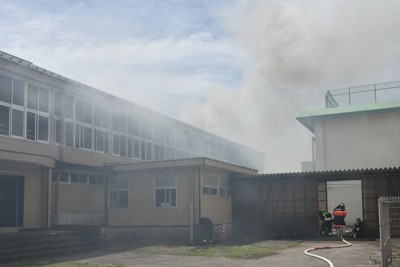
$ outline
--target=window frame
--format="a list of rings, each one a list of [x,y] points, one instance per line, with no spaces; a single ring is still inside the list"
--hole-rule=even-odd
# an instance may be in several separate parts
[[[154,177],[154,208],[157,209],[164,209],[162,210],[169,209],[177,209],[178,207],[178,191],[177,180],[177,176],[163,176],[159,177]],[[157,179],[170,179],[173,178],[174,180],[174,185],[168,186],[167,185],[161,186],[157,186]],[[168,191],[168,198],[169,202],[160,202],[160,204],[158,207],[157,195],[158,197],[157,192],[159,190],[163,190],[164,192],[164,201],[167,200],[166,195]],[[172,198],[173,194],[175,198],[173,201]],[[164,206],[161,204],[167,204],[167,203],[169,204]],[[175,190],[174,194],[171,193]],[[174,206],[172,205],[175,204]]]

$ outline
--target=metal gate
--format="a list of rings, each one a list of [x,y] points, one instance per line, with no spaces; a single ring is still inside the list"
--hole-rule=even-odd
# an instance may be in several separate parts
[[[380,239],[381,253],[382,257],[381,259],[381,263],[383,267],[392,266],[400,266],[400,197],[381,197],[378,199],[379,213]]]

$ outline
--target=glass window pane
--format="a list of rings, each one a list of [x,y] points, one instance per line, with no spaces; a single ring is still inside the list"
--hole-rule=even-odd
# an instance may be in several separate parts
[[[27,99],[27,107],[31,109],[37,110],[38,108],[38,87],[34,86],[30,84],[28,84]]]
[[[170,189],[170,201],[171,207],[176,207],[176,189]]]
[[[24,82],[19,80],[13,79],[13,104],[21,106],[24,106]]]
[[[104,184],[104,177],[102,176],[97,176],[97,184]]]
[[[0,106],[0,135],[9,135],[9,109],[8,107]]]
[[[13,80],[9,77],[2,75],[0,75],[0,101],[8,103],[11,103],[12,81]]]
[[[57,93],[55,94],[54,111],[55,115],[62,116],[63,100],[63,95],[61,93]]]
[[[128,191],[119,191],[119,208],[127,208],[128,206]]]
[[[161,207],[163,202],[164,204],[165,202],[165,189],[156,189],[155,195],[156,207]]]
[[[69,181],[69,174],[67,173],[62,173],[60,177],[60,182],[64,182],[68,183]]]
[[[75,125],[75,148],[80,148],[81,136],[80,129],[81,131],[80,125]]]
[[[96,150],[100,151],[104,151],[104,132],[100,130],[96,130],[96,137],[97,135],[96,144]]]
[[[66,118],[73,119],[73,99],[72,97],[64,96],[64,117]]]
[[[12,135],[22,137],[23,135],[23,111],[17,110],[12,110]]]
[[[85,174],[80,174],[79,182],[83,184],[87,184],[88,182],[88,176]]]
[[[110,196],[109,201],[109,207],[112,208],[118,208],[118,191],[111,191],[109,195]]]
[[[113,154],[117,154],[118,156],[119,152],[119,135],[115,135],[114,133],[113,138]]]
[[[83,103],[79,101],[76,103],[75,118],[76,120],[80,122],[83,122],[84,116],[84,110]]]
[[[91,104],[88,103],[84,103],[84,122],[90,124],[92,124],[92,108]]]
[[[60,144],[62,144],[62,122],[63,121],[55,119],[55,143]]]
[[[71,173],[71,183],[79,183],[80,175],[76,173]]]
[[[97,179],[95,178],[98,178],[94,175],[90,175],[89,178],[89,184],[96,184],[97,183]]]
[[[94,125],[98,127],[101,127],[101,108],[99,107],[95,107],[94,110]]]
[[[36,114],[29,112],[27,112],[26,132],[26,138],[30,140],[36,140]]]
[[[175,187],[176,185],[176,177],[157,177],[155,180],[155,187]]]
[[[218,192],[217,188],[214,188],[214,187],[210,189],[210,191],[212,196],[216,196],[218,193]]]
[[[148,142],[147,141],[146,148],[146,159],[148,160],[152,160],[152,143]]]
[[[73,143],[74,127],[72,122],[66,122],[65,140],[65,145],[68,147],[73,147]]]
[[[114,115],[112,121],[112,127],[113,131],[119,132],[119,117],[118,115]]]
[[[49,121],[48,117],[40,116],[39,117],[39,121],[38,138],[39,140],[48,141],[48,128],[49,130],[48,121]]]
[[[122,156],[126,156],[126,136],[120,136],[120,155]]]
[[[109,117],[108,112],[107,110],[103,110],[102,113],[102,127],[104,128],[108,128],[109,126]]]
[[[39,110],[43,112],[49,112],[49,90],[43,88],[39,88]]]
[[[93,148],[92,147],[92,129],[87,127],[84,127],[84,148],[89,149]]]
[[[133,154],[135,158],[140,158],[140,144],[139,140],[134,139],[136,140],[132,141],[135,143],[133,143],[134,145],[133,149],[134,153]]]

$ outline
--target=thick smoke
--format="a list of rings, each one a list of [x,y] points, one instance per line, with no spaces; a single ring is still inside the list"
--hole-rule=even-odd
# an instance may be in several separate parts
[[[279,172],[300,171],[300,162],[311,160],[311,133],[294,118],[309,109],[324,107],[325,90],[360,85],[399,80],[399,33],[398,33],[400,2],[390,1],[237,1],[222,17],[225,27],[240,46],[252,56],[253,66],[245,75],[242,88],[238,91],[229,88],[209,87],[207,101],[188,103],[182,114],[183,120],[236,141],[250,146],[266,154],[265,172]]]

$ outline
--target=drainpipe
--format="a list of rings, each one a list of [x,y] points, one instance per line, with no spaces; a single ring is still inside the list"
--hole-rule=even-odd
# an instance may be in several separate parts
[[[193,201],[194,197],[194,183],[193,179],[194,173],[193,168],[191,168],[190,187],[190,200],[189,213],[190,219],[189,217],[190,223],[190,243],[194,243],[194,213],[193,215],[194,209]]]

